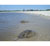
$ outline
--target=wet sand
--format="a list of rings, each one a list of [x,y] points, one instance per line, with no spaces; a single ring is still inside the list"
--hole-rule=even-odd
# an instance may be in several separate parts
[[[35,16],[37,17],[33,16],[32,15],[33,19],[33,20],[28,23],[24,24],[21,24],[20,27],[21,33],[22,31],[23,29],[23,31],[28,29],[31,30],[35,31],[37,33],[36,36],[32,37],[33,38],[24,39],[20,39],[18,40],[22,40],[26,41],[24,40],[28,41],[26,40],[31,41],[42,41],[40,40],[45,41],[47,40],[48,42],[50,39],[50,20],[47,19],[40,16]]]
[[[16,41],[16,40],[18,41],[50,41],[50,19],[48,19],[48,17],[45,16],[40,16],[40,14],[39,15],[36,15],[36,14],[28,14],[28,13],[14,13],[13,15],[12,13],[0,14],[0,39],[1,41],[11,41],[11,40],[14,41],[15,40]],[[36,32],[36,35],[30,38],[19,39],[17,40],[18,37],[17,37],[21,32],[25,30],[31,30]],[[21,23],[22,19],[23,21],[26,21],[25,23]],[[2,17],[1,15],[3,15]],[[27,21],[28,21],[28,22]]]

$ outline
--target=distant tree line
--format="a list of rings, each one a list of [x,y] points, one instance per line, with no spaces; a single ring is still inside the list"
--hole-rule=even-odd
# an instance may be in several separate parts
[[[23,9],[22,11],[50,11],[50,9],[41,10],[35,9],[37,10],[31,9],[26,9],[28,10]]]
[[[50,11],[50,9],[41,10],[35,9],[37,10],[31,9],[26,9],[28,10],[22,9],[24,10],[0,10],[0,12],[11,12],[22,11]]]
[[[48,11],[50,11],[50,9],[45,9]]]

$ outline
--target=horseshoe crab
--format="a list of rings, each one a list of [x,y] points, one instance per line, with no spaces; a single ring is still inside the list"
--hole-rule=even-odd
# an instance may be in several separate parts
[[[36,35],[36,32],[35,32],[31,30],[26,30],[22,32],[18,35],[18,39],[29,38],[30,38]]]

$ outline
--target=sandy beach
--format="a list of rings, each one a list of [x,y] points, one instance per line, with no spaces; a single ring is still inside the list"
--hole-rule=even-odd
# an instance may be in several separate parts
[[[41,16],[41,14],[45,16],[50,16],[50,11],[18,11],[20,12],[17,11],[16,13],[25,13],[36,14],[40,14]]]
[[[21,11],[21,12],[15,12],[15,13],[0,13],[0,19],[2,19],[0,20],[0,24],[1,26],[0,26],[0,36],[1,38],[0,39],[2,41],[2,40],[5,40],[6,41],[6,40],[9,41],[9,40],[11,41],[11,40],[14,41],[15,40],[15,41],[50,41],[50,11],[32,11],[32,12],[30,11],[28,12],[25,11],[25,12],[23,12]],[[36,32],[36,35],[30,38],[23,38],[23,39],[19,39],[17,40],[18,37],[17,37],[20,33],[23,32],[24,30],[31,30]],[[22,24],[21,21],[27,21],[22,23]],[[1,15],[2,15],[2,16]],[[28,22],[27,22],[28,21]]]
[[[50,40],[50,26],[49,25],[50,25],[50,14],[49,13],[50,13],[50,11],[36,11],[34,12],[34,11],[33,12],[24,12],[24,13],[31,14],[34,20],[34,23],[33,20],[32,20],[32,23],[23,24],[21,25],[20,29],[25,30],[25,29],[30,29],[34,31],[37,33],[36,36],[33,37],[32,38],[28,38],[28,39],[18,39],[21,40],[21,41],[24,40],[24,41],[26,40],[26,41],[28,40],[28,41],[39,41],[42,40],[43,41],[44,40],[44,41],[47,41],[48,40],[49,41]],[[34,16],[34,14],[37,16]],[[29,16],[28,16],[29,17]],[[32,19],[32,18],[31,19]],[[23,28],[23,29],[22,28]]]

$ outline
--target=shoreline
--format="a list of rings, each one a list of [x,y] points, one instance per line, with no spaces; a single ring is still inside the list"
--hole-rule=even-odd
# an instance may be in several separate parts
[[[50,11],[17,11],[15,12],[0,12],[1,13],[24,13],[28,14],[26,13],[30,14],[34,14],[44,16],[42,15],[46,16],[50,16]]]
[[[50,40],[50,26],[49,25],[50,25],[50,19],[46,18],[45,16],[42,16],[37,14],[37,15],[34,15],[34,13],[36,14],[36,11],[32,12],[30,11],[30,12],[23,12],[22,11],[17,13],[24,13],[25,14],[24,17],[23,14],[16,14],[17,12],[14,12],[12,13],[11,11],[11,14],[9,15],[9,13],[8,13],[8,17],[5,11],[5,14],[3,14],[4,19],[2,18],[2,13],[0,14],[1,16],[0,17],[1,17],[1,21],[0,21],[2,23],[2,25],[0,24],[1,25],[0,27],[1,28],[1,32],[0,33],[1,36],[3,36],[0,38],[0,40],[7,40],[10,41],[10,40],[16,41],[17,38],[19,38],[17,37],[20,34],[20,32],[23,32],[24,30],[32,30],[32,31],[35,31],[36,35],[32,37],[27,39],[19,39],[18,41],[24,41],[25,40],[25,41],[36,41],[37,40],[37,41],[41,41],[41,40]],[[40,12],[37,12],[38,13],[40,14]],[[32,14],[32,15],[29,15],[29,14]],[[6,16],[4,16],[6,14]],[[5,22],[4,24],[3,22]],[[21,23],[23,23],[22,25]],[[12,14],[15,13],[15,14]],[[19,15],[19,16],[16,16]],[[25,21],[26,21],[26,24]],[[8,22],[8,25],[7,22]],[[3,33],[4,30],[4,33]],[[26,15],[26,14],[28,14]],[[14,15],[12,16],[12,15]],[[20,17],[18,18],[18,17]],[[21,21],[21,20],[23,20]],[[27,22],[27,21],[29,21]],[[22,22],[20,23],[20,22]],[[43,11],[42,11],[43,12]],[[26,14],[25,14],[26,13]],[[28,16],[27,15],[28,15]],[[38,16],[37,15],[38,15]],[[23,21],[24,20],[24,21]]]

